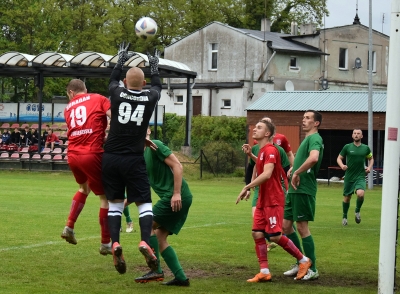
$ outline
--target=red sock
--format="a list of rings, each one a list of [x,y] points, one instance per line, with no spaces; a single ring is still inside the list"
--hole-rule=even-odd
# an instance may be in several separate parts
[[[302,259],[303,258],[303,254],[301,252],[294,244],[291,240],[284,235],[282,235],[278,243],[282,248],[298,260]]]
[[[108,224],[108,209],[102,208],[100,208],[99,213],[99,221],[101,229],[101,243],[104,244],[108,244],[110,241],[110,234]]]
[[[86,201],[87,195],[78,191],[77,192],[72,199],[72,203],[67,223],[66,225],[71,228],[73,229],[76,221],[84,206]]]
[[[254,239],[255,243],[255,248],[258,259],[260,265],[260,269],[267,268],[268,268],[267,248],[267,245],[265,239],[265,238]]]

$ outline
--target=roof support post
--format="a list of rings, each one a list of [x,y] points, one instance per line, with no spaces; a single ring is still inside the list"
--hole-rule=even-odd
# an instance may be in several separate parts
[[[39,108],[39,112],[38,135],[38,153],[40,153],[41,149],[41,140],[42,134],[41,136],[42,117],[42,104],[43,96],[44,78],[43,74],[40,70],[37,75],[35,77],[35,86],[38,87],[39,91],[38,92]]]

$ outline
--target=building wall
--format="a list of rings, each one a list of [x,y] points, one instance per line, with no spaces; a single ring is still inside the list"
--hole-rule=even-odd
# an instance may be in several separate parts
[[[331,55],[323,57],[323,62],[325,63],[322,67],[326,74],[322,73],[328,80],[333,90],[342,90],[341,86],[345,83],[352,83],[351,90],[360,89],[361,85],[365,89],[368,85],[368,53],[369,47],[368,28],[361,25],[354,25],[342,27],[322,30],[320,36],[320,49]],[[387,85],[388,63],[389,37],[374,31],[373,36],[373,49],[376,53],[376,73],[373,73],[373,85],[378,89],[383,86],[384,90]],[[339,69],[339,48],[348,48],[348,54],[347,70]],[[362,64],[362,68],[358,69],[353,68],[357,57],[361,58]]]
[[[252,70],[254,70],[254,76],[258,77],[261,73],[264,65],[268,59],[268,49],[266,44],[257,39],[238,32],[219,23],[212,23],[204,28],[165,48],[164,55],[166,59],[182,62],[194,71],[198,72],[197,80],[203,83],[232,82],[236,82],[240,80],[250,80]],[[211,70],[209,66],[210,48],[211,43],[218,43],[218,70]]]

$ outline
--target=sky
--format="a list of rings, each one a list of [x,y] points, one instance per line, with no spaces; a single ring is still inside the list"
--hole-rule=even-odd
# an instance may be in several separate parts
[[[353,23],[356,12],[357,0],[327,0],[327,4],[330,16],[325,18],[325,27],[328,28],[339,26],[348,25]],[[377,31],[382,32],[387,35],[390,35],[390,27],[391,5],[392,0],[372,0],[372,28]],[[369,0],[358,0],[358,15],[362,25],[369,26]],[[383,13],[384,15],[384,23],[382,23]]]

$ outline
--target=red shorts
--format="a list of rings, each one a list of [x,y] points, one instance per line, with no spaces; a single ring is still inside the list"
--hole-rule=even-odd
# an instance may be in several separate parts
[[[87,181],[89,187],[95,195],[103,195],[105,194],[102,182],[102,175],[102,153],[80,154],[69,152],[68,155],[68,163],[71,170],[78,184],[83,184]]]
[[[263,231],[269,234],[278,233],[282,232],[282,228],[284,208],[283,206],[268,206],[270,207],[258,208],[256,207],[253,219],[253,226],[252,231]]]

